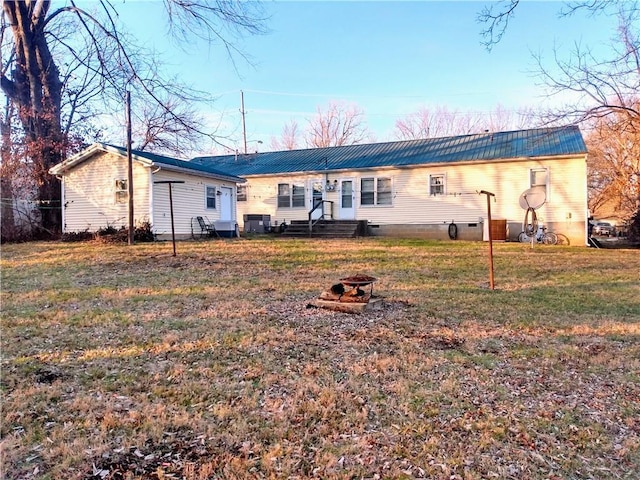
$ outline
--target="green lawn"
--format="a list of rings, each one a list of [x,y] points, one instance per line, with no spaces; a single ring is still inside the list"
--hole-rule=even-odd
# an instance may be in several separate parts
[[[376,239],[315,241],[260,238],[179,242],[175,258],[169,242],[130,246],[87,243],[33,243],[2,246],[1,479],[233,479],[237,478],[638,479],[640,474],[640,251],[571,247],[494,244],[495,290],[489,290],[488,245],[483,243]],[[309,307],[309,302],[342,277],[360,273],[378,277],[374,292],[384,297],[383,307],[358,316]]]

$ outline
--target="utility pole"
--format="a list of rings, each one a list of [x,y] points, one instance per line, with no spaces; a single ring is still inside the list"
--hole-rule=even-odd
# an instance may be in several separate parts
[[[244,95],[242,89],[241,92],[241,110],[240,110],[242,117],[243,136],[244,146],[244,154],[247,154],[247,144],[246,133],[245,112],[246,114],[244,107]]]
[[[134,209],[133,186],[133,167],[131,147],[132,140],[131,111],[131,102],[130,91],[126,91],[126,119],[127,141],[128,180],[127,182],[128,186],[128,214],[129,218],[128,241],[128,245],[133,245],[134,241]]]

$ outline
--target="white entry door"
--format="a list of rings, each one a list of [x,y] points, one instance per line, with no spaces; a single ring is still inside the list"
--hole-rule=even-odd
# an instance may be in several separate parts
[[[321,179],[317,180],[311,180],[310,185],[311,195],[309,195],[308,211],[310,211],[319,203],[324,199],[324,185]],[[324,204],[321,204],[318,208],[313,211],[312,215],[312,219],[317,219],[321,217],[323,213],[324,209]]]
[[[220,187],[219,205],[220,207],[220,221],[233,221],[232,215],[233,215],[232,201],[233,189],[229,187],[224,187]]]
[[[355,180],[350,178],[340,179],[339,186],[339,219],[344,220],[350,220],[355,219]]]

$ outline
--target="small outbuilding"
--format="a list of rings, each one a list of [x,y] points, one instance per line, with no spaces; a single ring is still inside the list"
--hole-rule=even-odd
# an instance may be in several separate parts
[[[176,238],[186,238],[202,234],[197,218],[202,217],[221,236],[237,235],[238,230],[236,200],[237,185],[246,182],[242,178],[220,171],[214,167],[142,151],[132,150],[133,168],[134,216],[136,225],[149,222],[154,233],[160,238],[171,238],[171,214],[167,181],[180,182],[172,184],[172,195]],[[110,226],[117,228],[128,225],[128,161],[126,149],[103,143],[96,143],[50,169],[50,173],[59,177],[62,182],[63,232],[95,231]]]

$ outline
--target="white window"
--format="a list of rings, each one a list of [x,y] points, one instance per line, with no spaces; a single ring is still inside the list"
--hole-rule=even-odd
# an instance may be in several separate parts
[[[294,184],[282,183],[278,185],[278,189],[277,202],[278,208],[290,208],[305,207],[305,189],[303,184]]]
[[[116,203],[127,203],[128,197],[128,187],[127,183],[128,183],[126,179],[116,179],[115,182],[115,199]]]
[[[216,207],[216,188],[213,186],[206,186],[206,208],[209,209],[215,209]]]
[[[247,186],[245,185],[238,185],[237,188],[237,195],[236,200],[239,201],[247,201]]]
[[[292,184],[292,207],[305,207],[305,190],[304,185],[300,185]]]
[[[445,174],[434,174],[429,176],[429,194],[432,196],[441,195],[445,195]]]
[[[547,200],[549,200],[549,184],[548,186],[549,178],[549,173],[547,168],[536,168],[530,170],[530,186],[539,188],[544,190]]]
[[[548,170],[545,168],[530,169],[530,183],[531,187],[540,186],[547,188],[548,183]]]
[[[387,205],[392,205],[392,182],[391,178],[385,177],[380,177],[376,178],[373,177],[369,178],[361,178],[360,204],[364,206]]]

